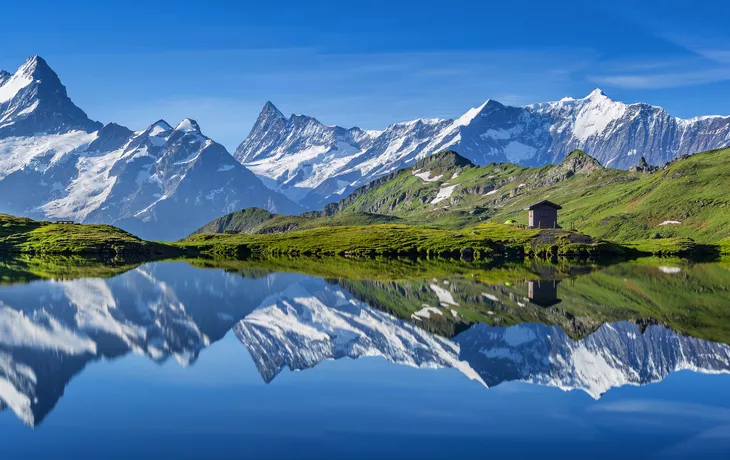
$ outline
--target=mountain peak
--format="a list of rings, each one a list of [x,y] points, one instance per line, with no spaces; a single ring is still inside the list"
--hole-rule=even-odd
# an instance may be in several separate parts
[[[287,118],[283,114],[271,101],[267,101],[263,107],[258,119],[261,119],[262,117],[267,118],[273,117],[278,118]]]
[[[90,120],[83,111],[73,104],[58,76],[41,56],[35,55],[28,58],[12,76],[0,79],[0,118],[5,122],[0,129],[0,136],[24,136],[37,134],[62,133],[77,130],[92,132],[101,128],[103,124]]]
[[[603,169],[603,167],[599,161],[585,152],[579,149],[576,149],[569,153],[560,164],[560,166],[574,172],[590,172],[596,170]]]
[[[150,136],[155,136],[163,132],[171,130],[172,126],[164,120],[160,119],[151,125],[146,130]]]
[[[18,69],[15,75],[24,77],[33,80],[47,80],[50,82],[56,82],[60,85],[60,80],[58,76],[43,58],[37,55],[35,55],[28,58]]]
[[[475,166],[472,162],[452,150],[444,150],[425,157],[414,164],[411,169],[417,170],[426,168],[431,171],[444,171],[464,167]]]
[[[187,133],[191,133],[192,132],[200,134],[202,133],[198,124],[195,120],[188,118],[184,118],[175,128],[175,130]],[[162,122],[166,124],[163,120]]]
[[[607,99],[608,99],[608,96],[599,88],[594,88],[584,99],[588,100]]]
[[[32,72],[36,70],[36,68],[43,67],[49,67],[46,61],[38,55],[33,55],[26,59],[26,61],[22,64],[18,70],[20,72]]]

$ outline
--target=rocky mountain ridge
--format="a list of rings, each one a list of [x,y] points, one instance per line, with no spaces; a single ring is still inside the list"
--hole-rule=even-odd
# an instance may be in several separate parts
[[[514,107],[490,100],[455,119],[421,119],[391,125],[379,132],[325,125],[314,118],[303,115],[285,116],[268,101],[249,135],[236,150],[235,157],[262,178],[268,186],[311,208],[318,208],[344,197],[357,188],[439,151],[451,149],[478,165],[506,161],[528,167],[560,162],[570,151],[583,149],[605,166],[627,169],[637,164],[640,156],[653,165],[662,164],[680,156],[730,145],[730,116],[714,116],[685,119],[673,117],[662,108],[642,103],[627,104],[610,99],[599,88],[583,98],[564,98],[559,101]]]

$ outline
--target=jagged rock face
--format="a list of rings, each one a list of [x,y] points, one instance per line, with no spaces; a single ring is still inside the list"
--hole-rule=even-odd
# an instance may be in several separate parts
[[[203,135],[197,123],[187,118],[174,128],[162,119],[139,133],[110,122],[105,126],[89,120],[83,112],[71,102],[57,76],[40,57],[32,57],[14,74],[3,73],[0,77],[0,212],[43,219],[55,219],[114,224],[150,239],[179,239],[214,218],[245,207],[256,206],[280,213],[298,213],[303,209],[283,196],[266,188],[256,176],[232,158],[225,148]]]
[[[491,100],[454,120],[426,119],[392,125],[382,131],[368,131],[364,137],[340,138],[323,136],[323,132],[354,132],[336,127],[325,127],[312,118],[299,116],[288,119],[268,103],[248,137],[237,149],[235,156],[260,176],[269,180],[267,185],[302,203],[315,207],[340,199],[358,187],[441,150],[452,149],[480,166],[492,162],[510,162],[527,166],[534,166],[560,162],[570,152],[577,149],[585,151],[604,165],[626,169],[635,164],[637,156],[644,156],[650,164],[662,164],[680,156],[730,145],[730,117],[704,117],[685,119],[674,118],[661,108],[640,103],[626,104],[612,100],[599,90],[581,99],[566,98],[559,101],[519,107],[506,106]],[[297,118],[306,118],[311,129],[293,129]]]
[[[356,128],[348,129],[326,126],[311,117],[296,115],[286,118],[268,101],[259,116],[249,136],[237,149],[234,155],[239,161],[253,168],[269,168],[267,178],[273,181],[272,186],[276,189],[286,190],[288,196],[300,199],[313,187],[324,183],[329,177],[330,171],[342,168],[353,159],[354,155],[366,148],[373,141],[373,134]],[[297,152],[296,159],[287,158],[291,152]],[[329,165],[327,167],[314,169],[314,165]]]
[[[652,173],[657,171],[661,168],[658,166],[649,165],[645,158],[642,156],[640,159],[638,164],[628,169],[633,172],[648,173]]]
[[[568,155],[564,160],[549,171],[544,177],[540,177],[532,187],[540,187],[554,184],[567,179],[577,174],[588,174],[603,169],[603,166],[595,159],[580,150],[576,150]]]

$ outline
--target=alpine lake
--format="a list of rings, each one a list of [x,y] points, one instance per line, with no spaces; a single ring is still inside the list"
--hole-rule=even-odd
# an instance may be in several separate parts
[[[201,259],[142,262],[30,257],[0,260],[0,458],[7,459],[253,459],[494,458],[730,458],[730,259],[696,263],[680,259],[647,258],[610,264],[525,262],[496,264],[400,259],[279,259],[223,261]]]

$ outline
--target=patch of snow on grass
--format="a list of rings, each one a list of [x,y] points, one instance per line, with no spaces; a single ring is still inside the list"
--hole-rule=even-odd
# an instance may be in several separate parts
[[[434,292],[437,296],[440,302],[444,304],[453,305],[459,305],[455,301],[450,291],[447,290],[435,284],[431,284],[430,287]]]
[[[679,267],[660,266],[659,269],[662,272],[668,274],[676,274],[681,272],[682,271],[680,267]]]
[[[668,221],[663,221],[663,222],[659,224],[659,226],[670,225],[677,225],[682,223],[681,221],[671,220],[666,220]]]
[[[444,315],[441,311],[435,307],[425,306],[420,310],[416,312],[411,315],[414,319],[419,318],[417,317],[428,319],[431,317],[431,314]]]
[[[420,172],[418,173],[414,172],[414,175],[418,177],[427,182],[433,182],[437,181],[442,178],[443,175],[439,175],[435,176],[432,178],[430,177],[431,173],[430,171],[425,171],[427,172]]]
[[[487,293],[482,293],[482,297],[483,296],[488,299],[495,302],[498,302],[499,300],[497,297],[491,294]]]
[[[453,185],[451,186],[447,186],[440,189],[437,196],[431,201],[431,204],[435,204],[450,198],[454,191],[457,185]]]

